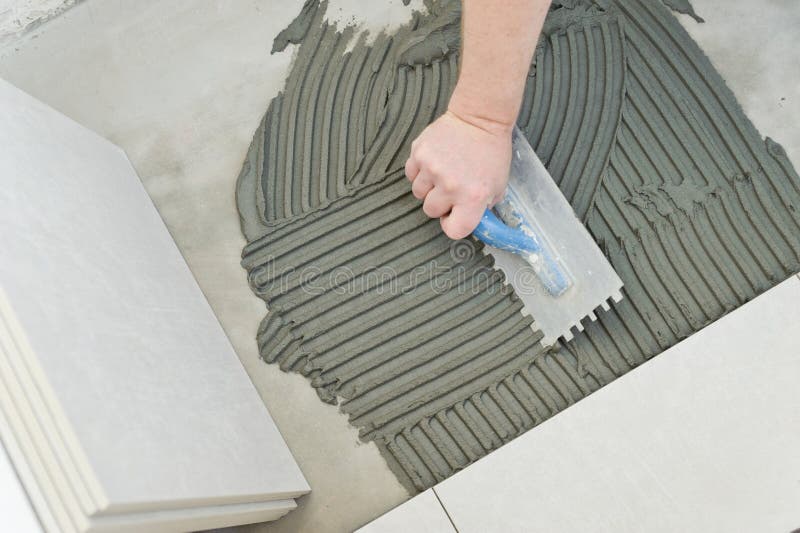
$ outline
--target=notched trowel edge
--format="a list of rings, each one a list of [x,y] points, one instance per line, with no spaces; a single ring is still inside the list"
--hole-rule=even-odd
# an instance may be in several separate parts
[[[597,309],[609,310],[611,304],[621,301],[623,283],[608,260],[572,208],[519,129],[515,128],[512,139],[512,155],[507,198],[514,198],[514,211],[520,215],[546,245],[551,255],[568,274],[572,284],[561,296],[554,296],[547,291],[528,261],[520,255],[487,245],[483,249],[484,253],[494,257],[494,268],[505,272],[505,284],[510,284],[523,304],[522,313],[533,318],[532,328],[543,333],[542,345],[549,346],[555,344],[560,337],[569,342],[573,337],[573,331],[582,332],[584,319],[596,320]]]

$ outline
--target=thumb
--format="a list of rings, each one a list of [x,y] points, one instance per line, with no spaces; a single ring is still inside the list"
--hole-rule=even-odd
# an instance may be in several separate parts
[[[454,206],[448,215],[444,215],[440,219],[441,226],[445,234],[452,239],[456,240],[464,238],[470,234],[477,226],[481,219],[486,208],[486,206],[479,204],[459,204]]]

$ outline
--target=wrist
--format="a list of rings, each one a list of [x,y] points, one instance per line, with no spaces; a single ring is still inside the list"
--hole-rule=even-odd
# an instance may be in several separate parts
[[[453,115],[457,118],[474,126],[496,135],[510,135],[515,125],[517,110],[504,109],[503,105],[499,105],[489,97],[472,93],[457,84],[449,101],[447,112]]]

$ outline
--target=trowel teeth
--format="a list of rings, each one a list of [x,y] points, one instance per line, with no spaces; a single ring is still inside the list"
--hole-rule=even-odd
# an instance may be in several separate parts
[[[528,284],[532,265],[536,274],[542,264],[508,250],[499,249],[487,244],[481,250],[491,252],[494,267],[501,269],[524,309],[523,313],[532,317],[525,322],[533,320],[542,334],[542,345],[549,346],[562,339],[568,341],[590,326],[588,319],[596,322],[599,309],[610,310],[612,303],[622,300],[622,281],[592,236],[576,215],[574,210],[520,131],[515,129],[512,140],[513,146],[507,193],[498,211],[501,219],[504,213],[512,218],[515,227],[524,223],[526,228],[540,237],[542,247],[552,255],[557,268],[549,268],[554,272],[569,273],[574,289],[558,293],[547,289],[549,285],[540,279],[533,291]]]
[[[566,320],[562,322],[564,326],[547,331],[546,321],[539,320],[542,313],[537,313],[528,306],[529,302],[524,293],[517,293],[522,303],[520,313],[531,320],[530,326],[532,331],[544,335],[540,341],[545,348],[553,346],[562,338],[564,342],[568,342],[585,330],[584,320],[587,326],[591,320],[593,322],[598,320],[597,313],[599,309],[610,311],[612,304],[621,301],[623,297],[621,289],[622,284],[619,280],[616,287],[607,289],[606,298],[597,302],[601,298],[587,303],[596,305],[593,309],[588,310],[574,307],[584,313],[580,318],[571,317],[575,321],[570,324]],[[494,257],[493,269],[503,272],[503,283],[516,291],[516,287],[511,283],[516,264],[512,261],[523,261],[516,256],[510,255],[506,252],[500,251],[493,253],[491,246],[486,246],[482,248],[482,254]],[[595,291],[595,295],[602,297],[602,293]],[[590,321],[585,321],[586,317]]]
[[[504,274],[502,282],[504,286],[508,286],[510,283],[510,281],[504,270],[499,266],[495,260],[492,264],[493,270],[503,272]],[[481,251],[484,256],[489,256],[496,257],[491,252],[488,247],[484,246]],[[523,314],[529,315],[531,313],[523,312]]]

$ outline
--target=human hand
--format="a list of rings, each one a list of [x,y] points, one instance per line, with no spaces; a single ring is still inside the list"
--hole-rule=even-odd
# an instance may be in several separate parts
[[[422,132],[412,144],[410,156],[405,165],[405,172],[412,185],[412,192],[417,199],[424,200],[423,207],[425,214],[432,218],[440,218],[442,229],[451,239],[460,239],[469,235],[477,226],[486,208],[502,199],[507,184],[511,158],[511,138],[512,126],[460,116],[449,110]]]

